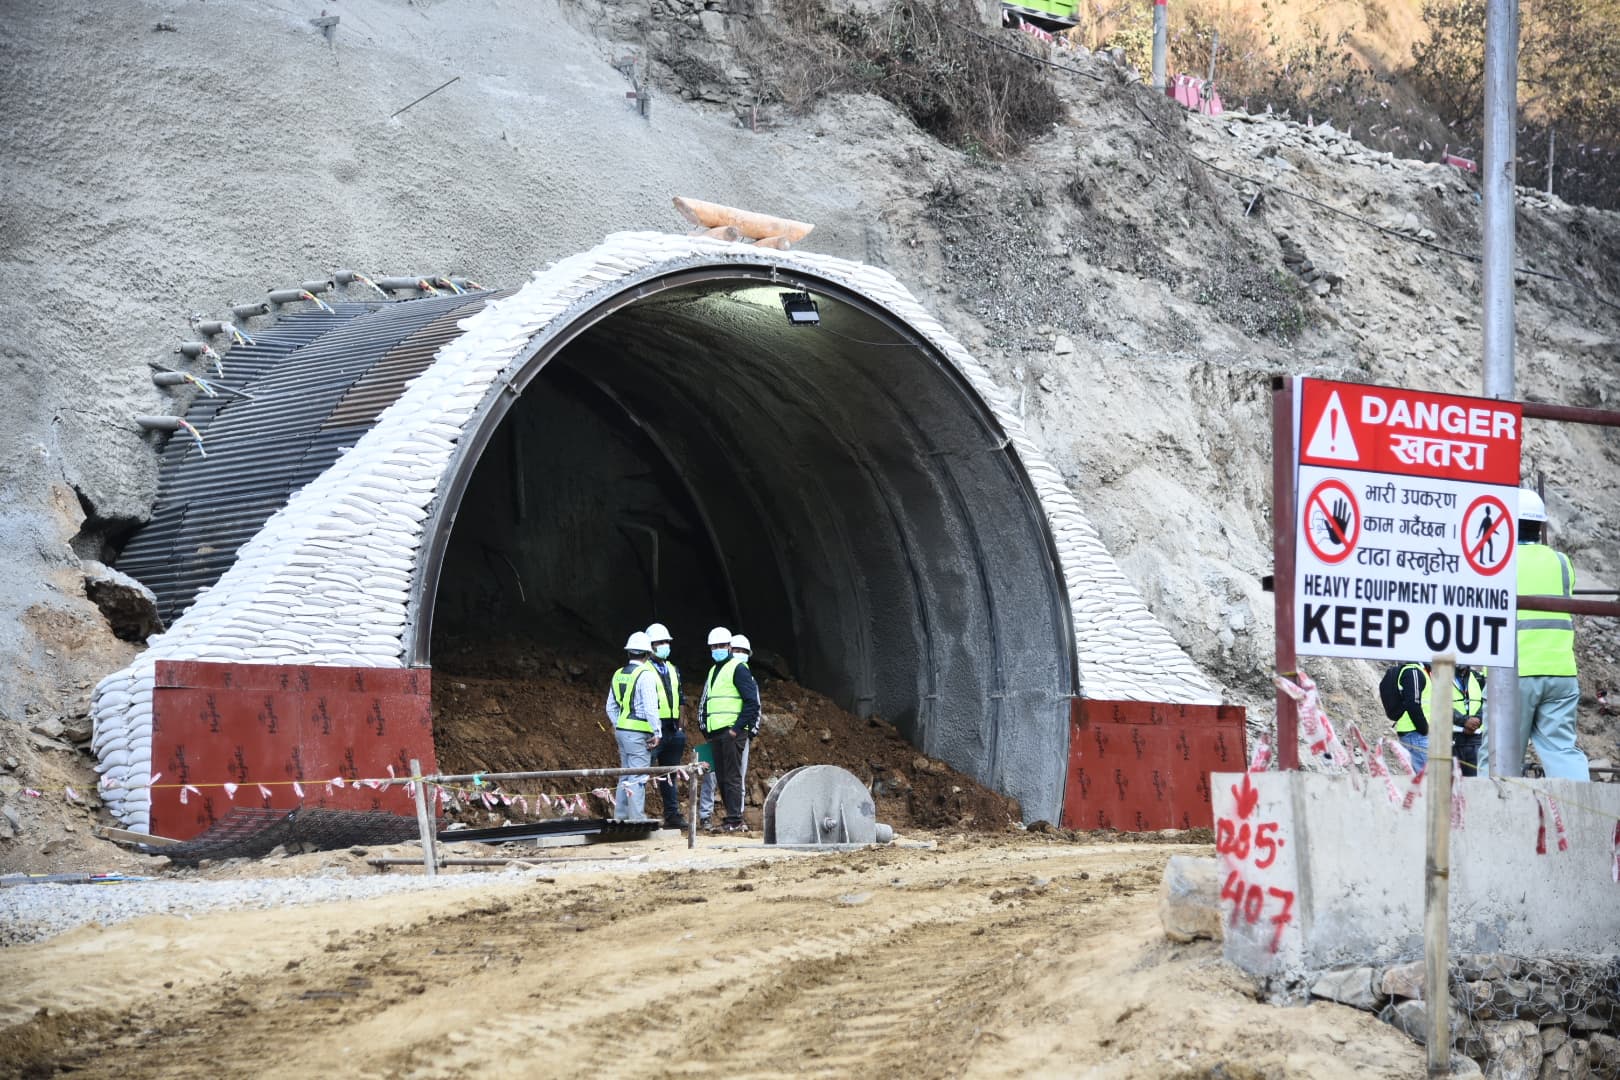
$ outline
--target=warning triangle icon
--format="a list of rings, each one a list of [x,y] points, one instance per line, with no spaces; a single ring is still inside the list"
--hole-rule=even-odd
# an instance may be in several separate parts
[[[1359,460],[1359,453],[1339,394],[1336,390],[1331,395],[1306,448],[1306,456],[1313,458],[1354,462]]]

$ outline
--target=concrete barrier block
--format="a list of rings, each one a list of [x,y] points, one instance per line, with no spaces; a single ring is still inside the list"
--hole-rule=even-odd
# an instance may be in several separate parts
[[[1222,915],[1219,898],[1219,882],[1216,859],[1176,855],[1168,860],[1161,883],[1159,903],[1159,913],[1167,938],[1177,942],[1188,942],[1201,938],[1219,941],[1222,931]]]
[[[1387,997],[1376,984],[1379,974],[1378,969],[1371,966],[1358,966],[1329,971],[1318,977],[1312,984],[1310,990],[1311,996],[1333,1001],[1369,1011],[1377,1011],[1388,1001]]]

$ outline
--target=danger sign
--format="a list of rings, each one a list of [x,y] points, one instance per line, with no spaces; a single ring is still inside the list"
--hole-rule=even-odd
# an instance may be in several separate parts
[[[1517,487],[1519,482],[1519,453],[1522,411],[1518,403],[1426,393],[1369,385],[1300,380],[1299,429],[1302,436],[1299,462],[1420,477],[1456,479],[1469,482]]]
[[[1295,385],[1297,527],[1295,593],[1296,650],[1299,654],[1394,660],[1418,659],[1446,651],[1474,665],[1511,665],[1515,652],[1515,548],[1521,412],[1517,404],[1354,384],[1299,380]]]

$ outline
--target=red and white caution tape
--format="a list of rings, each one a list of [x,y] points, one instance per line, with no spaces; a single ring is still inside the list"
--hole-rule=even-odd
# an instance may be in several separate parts
[[[1267,771],[1272,759],[1272,746],[1262,733],[1256,745],[1248,766],[1248,771],[1252,773]]]

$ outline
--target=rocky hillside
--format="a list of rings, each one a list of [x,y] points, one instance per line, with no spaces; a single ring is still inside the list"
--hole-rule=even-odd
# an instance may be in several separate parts
[[[715,0],[620,4],[353,0],[279,4],[248,0],[142,0],[110,7],[85,0],[17,0],[0,32],[0,95],[11,121],[0,134],[7,199],[0,213],[0,380],[9,413],[0,436],[0,692],[0,837],[16,831],[32,850],[57,836],[62,812],[17,792],[89,779],[74,747],[85,688],[131,655],[83,591],[85,568],[152,509],[156,455],[131,418],[175,408],[149,371],[189,335],[187,319],[342,266],[388,273],[452,271],[502,285],[623,228],[679,228],[668,198],[682,193],[816,221],[811,248],[884,265],[909,284],[1023,401],[1026,417],[1132,579],[1184,647],[1261,721],[1269,707],[1270,599],[1258,582],[1269,569],[1269,376],[1283,371],[1477,392],[1480,346],[1478,265],[1437,248],[1477,251],[1479,210],[1474,180],[1444,167],[1381,157],[1332,132],[1251,117],[1190,117],[1099,58],[1064,56],[1072,72],[1041,69],[1063,102],[1062,119],[1018,153],[1001,159],[940,144],[890,101],[851,92],[818,99],[802,115],[766,99],[751,61],[757,16]],[[1612,407],[1620,397],[1620,218],[1536,199],[1521,207],[1520,243],[1525,275],[1518,305],[1520,390],[1528,398]],[[1620,580],[1613,491],[1620,434],[1537,423],[1526,445],[1526,477],[1546,473],[1556,536],[1591,587]],[[1595,695],[1620,677],[1620,634],[1611,621],[1582,620],[1586,732],[1601,757],[1615,748]],[[1376,716],[1371,665],[1322,664],[1331,705]],[[633,82],[651,92],[647,117],[626,96]],[[1033,50],[1033,40],[983,29],[1002,45]],[[452,77],[453,84],[400,114],[395,111]],[[326,32],[309,21],[324,10],[341,20]]]

